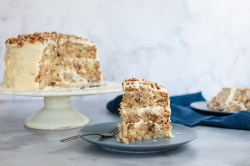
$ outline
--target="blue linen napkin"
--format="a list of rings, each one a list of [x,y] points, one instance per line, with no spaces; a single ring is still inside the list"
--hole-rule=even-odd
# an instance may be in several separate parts
[[[198,125],[212,126],[219,127],[234,129],[250,130],[250,112],[246,111],[242,111],[236,114],[228,115],[213,115],[205,113],[196,112],[196,111],[189,106],[193,102],[201,101],[205,101],[205,98],[203,97],[201,92],[197,92],[199,93],[189,94],[183,95],[170,97],[172,114],[171,112],[171,122],[184,125],[191,127]],[[107,105],[107,109],[111,112],[115,114],[119,115],[119,110],[118,112],[120,101],[121,103],[122,95],[121,95],[110,101]]]

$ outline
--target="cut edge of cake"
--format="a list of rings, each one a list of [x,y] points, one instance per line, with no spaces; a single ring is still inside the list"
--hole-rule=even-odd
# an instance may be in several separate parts
[[[170,101],[168,93],[164,87],[158,84],[144,79],[140,80],[133,78],[122,81],[122,85],[124,93],[121,104],[119,109],[122,122],[118,124],[118,128],[120,132],[117,141],[127,143],[141,140],[145,140],[155,138],[166,138],[173,137],[172,132],[172,127],[170,123],[170,118],[171,112],[170,105]]]

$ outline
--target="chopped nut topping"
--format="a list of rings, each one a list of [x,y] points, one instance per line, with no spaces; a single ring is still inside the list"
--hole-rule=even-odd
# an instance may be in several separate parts
[[[149,88],[157,90],[163,90],[164,92],[164,88],[163,86],[158,84],[154,82],[149,81],[144,79],[139,80],[135,78],[133,78],[129,79],[127,81],[127,79],[123,81],[122,86],[125,87],[126,85],[126,90],[128,90],[131,88],[129,87],[137,88],[134,86],[139,85],[140,85],[139,88],[139,89],[144,90],[147,88]]]
[[[54,82],[50,82],[50,86],[53,86],[57,84]]]
[[[50,33],[49,32],[45,32],[43,33],[39,33],[29,34],[19,35],[15,38],[10,38],[4,43],[9,44],[15,44],[19,47],[23,47],[24,43],[27,42],[33,44],[36,42],[44,43],[46,41],[50,40],[57,41],[59,37],[60,38],[67,39],[72,38],[77,40],[78,39],[83,39],[83,38],[73,35],[66,35],[54,32]],[[85,39],[83,40],[87,41],[89,40]],[[96,47],[94,46],[89,46],[92,47]]]
[[[159,91],[160,87],[158,84],[155,84],[156,87]]]
[[[40,75],[38,75],[35,80],[36,82],[40,82]]]
[[[138,81],[138,79],[134,78],[132,78],[127,81]]]

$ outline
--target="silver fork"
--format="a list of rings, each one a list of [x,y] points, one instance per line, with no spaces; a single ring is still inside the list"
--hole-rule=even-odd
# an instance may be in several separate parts
[[[99,133],[100,132],[92,133],[85,133],[77,135],[63,139],[60,140],[60,142],[66,142],[71,141],[75,139],[80,138],[84,136],[91,135],[98,135],[106,137],[112,137],[119,133],[119,131],[117,127],[115,127],[115,128],[110,131],[111,132],[107,132]]]

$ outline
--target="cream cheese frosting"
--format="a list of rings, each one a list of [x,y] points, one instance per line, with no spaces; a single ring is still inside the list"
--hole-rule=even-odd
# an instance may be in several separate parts
[[[126,91],[126,90],[131,88],[136,89],[144,89],[148,88],[153,91],[157,91],[164,92],[168,93],[166,89],[162,86],[157,84],[158,83],[154,83],[150,81],[141,80],[137,80],[129,81],[125,80],[125,82],[124,80],[122,84],[123,86],[123,90]]]
[[[36,77],[39,73],[40,68],[39,67],[39,63],[42,57],[43,52],[44,50],[47,46],[47,44],[37,43],[35,43],[31,45],[29,44],[25,45],[22,47],[17,47],[17,45],[11,45],[7,44],[6,47],[6,52],[4,57],[6,62],[6,68],[5,73],[4,82],[4,86],[11,87],[12,87],[18,90],[27,89],[38,89],[40,84],[35,81]]]
[[[160,106],[147,106],[147,107],[135,109],[122,109],[122,113],[124,114],[134,112],[132,113],[136,113],[138,116],[142,116],[144,113],[149,112],[152,114],[159,116],[163,115],[165,112],[165,110],[169,112],[171,112],[171,109],[170,108],[164,109],[164,107]]]

